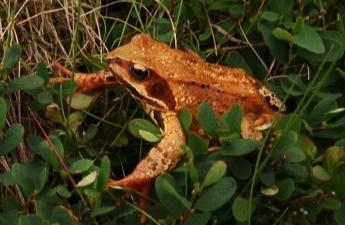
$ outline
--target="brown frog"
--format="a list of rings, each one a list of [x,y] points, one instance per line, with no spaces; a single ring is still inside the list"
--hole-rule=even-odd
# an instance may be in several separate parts
[[[241,69],[227,67],[208,63],[193,53],[171,48],[166,44],[157,41],[146,34],[138,34],[132,38],[131,42],[110,52],[108,56],[109,69],[88,75],[76,73],[75,79],[79,88],[83,92],[99,88],[123,85],[151,116],[164,133],[164,138],[151,149],[148,154],[137,166],[132,173],[119,180],[113,180],[109,181],[109,187],[121,186],[134,188],[146,194],[150,183],[160,174],[172,170],[177,164],[184,152],[180,146],[185,143],[185,137],[176,114],[183,108],[187,108],[195,117],[198,106],[203,100],[209,102],[218,116],[236,104],[240,105],[244,113],[241,131],[243,138],[262,139],[261,131],[267,128],[273,121],[276,116],[285,110],[283,103],[268,89],[262,83],[250,76]],[[67,75],[72,73],[54,61],[53,66]],[[53,78],[50,82],[60,82],[65,78]],[[196,128],[196,132],[202,129]]]

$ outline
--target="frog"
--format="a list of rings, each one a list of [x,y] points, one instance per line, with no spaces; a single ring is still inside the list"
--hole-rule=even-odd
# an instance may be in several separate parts
[[[234,105],[239,105],[243,112],[243,118],[241,126],[241,134],[243,138],[259,140],[263,138],[262,132],[272,125],[275,119],[284,113],[286,109],[284,103],[268,88],[261,82],[248,74],[242,69],[229,67],[213,63],[209,63],[193,52],[172,48],[167,44],[156,40],[144,32],[133,36],[130,42],[111,51],[107,57],[108,67],[104,70],[89,74],[75,73],[74,78],[81,92],[87,92],[97,89],[110,88],[119,85],[123,86],[139,103],[161,130],[164,136],[137,165],[133,172],[121,179],[111,179],[108,184],[109,188],[125,187],[137,190],[147,195],[151,184],[159,174],[168,172],[175,168],[185,152],[181,146],[187,141],[179,120],[178,113],[183,109],[188,109],[194,119],[192,129],[201,134],[205,134],[195,121],[199,104],[203,102],[209,103],[218,117]],[[71,72],[55,61],[52,66],[67,76],[71,76]],[[58,77],[50,79],[50,83],[58,83],[69,78]],[[139,206],[144,207],[147,202],[141,201]],[[145,220],[144,216],[141,221]]]

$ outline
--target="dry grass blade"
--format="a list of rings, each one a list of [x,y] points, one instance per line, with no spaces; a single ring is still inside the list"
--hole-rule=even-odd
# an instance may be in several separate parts
[[[19,43],[23,47],[24,53],[23,57],[25,64],[32,68],[39,62],[43,62],[48,64],[55,59],[63,59],[63,61],[70,59],[70,49],[75,19],[75,3],[72,1],[64,1],[60,0],[54,1],[18,1],[16,5],[16,0],[1,0],[0,5],[6,9],[7,17],[5,21],[3,19],[0,23],[0,42],[5,43],[8,38],[8,45],[15,43]],[[82,49],[90,54],[95,54],[99,52],[104,52],[106,48],[99,35],[96,31],[100,31],[98,22],[96,22],[100,12],[93,9],[98,6],[82,7],[82,16],[80,19],[80,35],[79,44],[84,47]],[[10,15],[15,12],[12,18]]]

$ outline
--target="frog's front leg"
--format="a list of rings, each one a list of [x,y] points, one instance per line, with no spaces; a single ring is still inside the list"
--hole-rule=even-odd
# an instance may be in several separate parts
[[[179,122],[177,115],[172,113],[161,113],[164,129],[164,138],[150,150],[147,156],[141,161],[138,164],[132,173],[120,180],[111,180],[108,186],[111,187],[121,186],[135,188],[139,188],[147,183],[149,183],[155,178],[162,173],[167,172],[174,168],[184,153],[184,151],[180,146],[185,143],[185,137]]]
[[[184,153],[184,151],[180,146],[185,143],[185,137],[176,114],[170,113],[161,113],[164,129],[164,138],[150,150],[148,154],[136,167],[132,173],[120,180],[111,180],[108,185],[109,188],[115,188],[119,186],[132,188],[140,192],[144,195],[148,194],[151,184],[157,176],[174,168]],[[141,197],[139,204],[142,209],[145,209],[146,205],[146,199]],[[140,220],[143,224],[146,218],[143,214]]]
[[[84,73],[76,72],[74,75],[74,79],[80,92],[87,92],[97,90],[104,88],[109,88],[113,87],[117,85],[117,82],[114,76],[110,70],[102,70],[97,72],[89,73]],[[73,74],[70,70],[65,67],[58,62],[54,60],[51,64],[51,67],[60,72],[65,76],[61,77],[57,77],[51,78],[49,79],[49,83],[53,84],[57,83],[61,83],[72,78]]]

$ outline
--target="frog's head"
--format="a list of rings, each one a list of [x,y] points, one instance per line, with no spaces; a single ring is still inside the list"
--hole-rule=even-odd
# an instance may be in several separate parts
[[[167,111],[175,109],[176,102],[169,84],[168,79],[164,73],[162,77],[161,71],[164,71],[164,59],[159,58],[157,55],[161,51],[172,51],[166,44],[163,44],[153,39],[149,36],[145,34],[139,34],[132,38],[131,42],[116,49],[109,53],[108,58],[109,67],[116,78],[147,110]],[[168,54],[170,52],[164,52]]]

